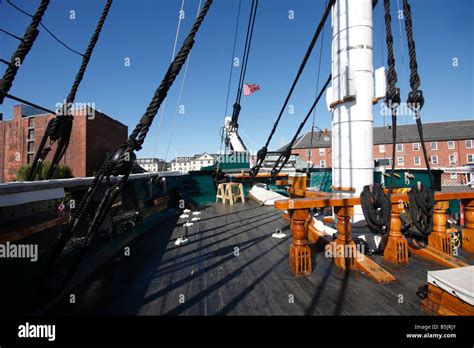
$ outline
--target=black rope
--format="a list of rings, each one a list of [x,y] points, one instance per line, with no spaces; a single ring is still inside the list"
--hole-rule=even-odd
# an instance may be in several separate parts
[[[9,36],[14,38],[20,41],[24,40],[20,37],[9,32],[5,30],[0,28],[0,32],[2,32]]]
[[[4,64],[9,66],[10,64],[11,66],[11,63],[5,60],[0,58],[0,62]]]
[[[236,22],[235,26],[234,41],[233,46],[231,63],[229,73],[226,101],[224,117],[225,116],[227,115],[228,103],[230,94],[230,90],[232,78],[232,75],[234,64],[235,55],[238,30],[240,18],[240,14],[241,4],[242,0],[239,0],[239,4],[238,6]]]
[[[335,2],[335,0],[330,0],[326,7],[321,19],[311,41],[303,59],[287,96],[265,144],[257,153],[257,157],[255,165],[250,169],[250,175],[253,177],[258,174],[258,172],[263,163],[268,151],[268,147],[271,140],[275,132],[281,118],[284,112],[294,90],[314,47],[328,17],[330,13],[331,9]]]
[[[319,57],[317,74],[316,83],[316,94],[319,89],[320,72],[321,68],[322,57],[322,53],[324,41],[324,28],[323,26],[322,34]],[[315,127],[315,121],[316,111],[314,110],[312,118],[311,133],[309,149],[310,147],[310,154],[307,161],[308,165],[308,170],[309,168],[309,162],[311,162],[312,154],[313,134],[313,130]],[[327,7],[327,0],[326,0],[325,4]]]
[[[244,47],[242,66],[240,74],[237,93],[236,100],[233,106],[233,113],[231,122],[230,126],[234,128],[238,128],[238,120],[241,108],[240,102],[246,73],[251,44],[253,36],[253,32],[254,28],[258,5],[258,0],[252,0],[252,1],[249,19]]]
[[[422,185],[415,185],[409,192],[409,211],[414,225],[425,237],[431,233],[433,225],[433,218],[435,201],[434,200],[434,181],[430,165],[423,134],[423,129],[420,115],[424,102],[423,92],[420,89],[421,81],[418,72],[418,67],[416,55],[416,49],[413,34],[412,19],[411,8],[407,0],[403,0],[403,11],[405,19],[405,26],[407,37],[407,43],[409,52],[410,68],[410,84],[411,90],[408,95],[407,102],[408,107],[415,113],[417,127],[426,166],[428,171],[431,188],[430,190]]]
[[[390,227],[391,209],[391,203],[390,198],[384,191],[383,187],[378,184],[374,184],[371,189],[371,185],[365,185],[360,195],[361,206],[363,211],[364,216],[367,222],[368,226],[372,233],[380,235],[386,235],[389,231]]]
[[[87,248],[91,244],[108,212],[127,180],[134,161],[134,150],[139,150],[156,115],[159,108],[185,62],[195,42],[194,38],[211,5],[214,0],[207,0],[180,50],[169,67],[162,81],[156,91],[146,111],[127,141],[116,149],[111,157],[106,160],[97,172],[91,185],[82,198],[78,207],[72,215],[68,228],[61,237],[53,268],[47,284],[50,292],[58,292],[64,287],[73,275]],[[85,215],[90,212],[92,204],[104,182],[107,186],[90,224],[84,221]],[[110,175],[114,176],[123,175],[117,182],[110,186]],[[72,266],[62,262],[64,258],[68,258],[70,254]],[[84,226],[88,226],[85,234],[79,234],[79,229]]]
[[[311,115],[315,109],[319,101],[323,95],[331,81],[332,75],[330,74],[324,85],[321,89],[318,95],[312,105],[307,114],[303,120],[300,124],[292,139],[283,152],[279,156],[272,169],[271,172],[272,177],[275,177],[283,168],[287,163],[291,155],[291,151],[294,144],[304,126]]]
[[[23,99],[9,94],[7,94],[6,97],[7,98],[20,102],[20,103],[28,105],[40,110],[44,111],[51,114],[55,114],[55,111],[48,109],[36,104]]]
[[[83,54],[73,49],[65,43],[62,41],[41,22],[40,21],[40,26],[44,29],[45,29],[47,33],[51,36],[59,43],[67,49],[72,52],[80,56],[84,56]],[[27,16],[32,17],[32,15],[25,11],[20,8],[9,0],[7,0],[7,3],[20,12]]]
[[[53,176],[61,159],[64,155],[68,147],[72,130],[73,118],[71,111],[72,104],[74,101],[80,84],[83,78],[89,62],[107,16],[113,0],[107,0],[95,30],[91,38],[85,54],[83,55],[83,59],[70,91],[65,101],[65,103],[60,109],[55,118],[49,121],[48,132],[44,133],[43,138],[50,139],[52,143],[58,142],[46,179],[51,179]],[[43,148],[39,148],[36,154],[29,173],[28,180],[34,180],[36,174],[39,170],[45,158],[42,156],[48,153],[43,151]],[[47,140],[43,142],[45,144]]]
[[[411,189],[408,193],[409,197],[409,204],[408,209],[414,225],[424,236],[428,236],[431,232],[433,227],[433,221],[434,207],[435,203],[434,198],[433,191],[427,188],[420,184],[420,190],[416,184]]]
[[[11,89],[13,82],[21,64],[23,63],[27,55],[31,49],[38,35],[39,31],[37,29],[46,10],[49,4],[50,0],[42,0],[35,13],[29,26],[26,31],[20,44],[14,53],[2,79],[0,81],[0,105],[3,104],[4,99]]]
[[[405,18],[405,27],[407,35],[407,43],[409,52],[410,68],[410,84],[411,90],[408,95],[407,104],[410,109],[414,111],[416,120],[417,128],[419,135],[422,149],[426,166],[428,171],[431,187],[434,191],[434,181],[426,148],[424,140],[422,123],[420,114],[424,103],[424,99],[422,91],[420,89],[421,81],[418,72],[418,67],[416,55],[416,48],[413,36],[411,8],[407,0],[403,0],[403,10]]]
[[[395,61],[393,45],[392,24],[391,26],[390,0],[384,0],[385,16],[386,39],[387,53],[387,63],[388,67],[387,74],[387,81],[385,101],[386,106],[390,109],[392,121],[392,159],[390,176],[389,191],[391,195],[393,192],[393,180],[395,168],[396,145],[397,115],[397,110],[401,102],[400,91],[396,86],[398,79],[395,67]]]

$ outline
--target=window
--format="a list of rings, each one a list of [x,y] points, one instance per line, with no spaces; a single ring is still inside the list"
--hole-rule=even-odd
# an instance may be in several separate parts
[[[28,140],[34,140],[34,129],[29,129],[28,132]]]
[[[434,164],[438,164],[438,157],[437,155],[433,155],[432,157],[431,155],[431,163]]]
[[[466,140],[465,143],[466,148],[473,148],[473,141],[471,140]]]
[[[32,128],[33,127],[35,126],[35,118],[33,117],[29,117],[28,120],[28,127]]]
[[[322,168],[326,167],[326,163],[325,160],[320,160],[320,167]]]
[[[320,156],[324,156],[325,154],[325,148],[319,148],[319,154]]]
[[[457,179],[457,173],[450,173],[450,178],[453,179]]]
[[[311,149],[307,149],[306,151],[306,155],[307,157],[311,156]]]
[[[420,156],[415,156],[414,159],[414,165],[419,165],[421,164],[420,160]]]
[[[474,163],[474,154],[467,154],[467,163]]]
[[[379,147],[379,152],[381,153],[385,153],[385,145],[384,144],[380,144]]]
[[[420,143],[413,143],[413,150],[415,151],[419,151],[420,149]]]
[[[430,145],[430,150],[435,151],[437,150],[437,142],[431,142]]]
[[[403,144],[396,144],[396,151],[399,152],[403,152]]]
[[[456,163],[456,156],[455,154],[451,154],[450,156],[449,154],[449,163],[452,164]]]
[[[34,159],[34,156],[36,155],[32,154],[28,154],[27,157],[27,163],[32,163]]]
[[[34,142],[30,141],[29,141],[27,145],[27,150],[30,154],[30,152],[34,152]]]
[[[397,165],[400,166],[404,166],[404,158],[402,157],[398,157],[397,160]]]
[[[453,141],[449,141],[447,142],[448,144],[448,149],[454,149],[455,147],[455,142]]]

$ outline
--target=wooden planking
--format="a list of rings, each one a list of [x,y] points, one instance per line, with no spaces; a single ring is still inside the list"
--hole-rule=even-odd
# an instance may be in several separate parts
[[[417,286],[410,284],[412,304],[396,306],[399,295],[407,292],[403,284],[397,284],[387,291],[387,285],[375,284],[356,272],[344,272],[333,268],[331,260],[325,259],[324,254],[314,252],[315,270],[309,277],[294,277],[288,269],[288,250],[291,239],[279,240],[269,237],[276,228],[286,228],[285,232],[290,235],[286,225],[276,210],[274,215],[279,221],[268,219],[260,220],[259,216],[262,211],[270,212],[269,217],[273,216],[271,207],[261,207],[257,210],[246,210],[254,204],[247,202],[246,207],[233,206],[231,211],[238,210],[237,214],[230,214],[229,207],[219,204],[207,209],[204,218],[208,218],[214,214],[223,216],[215,219],[208,219],[202,237],[208,239],[207,243],[202,242],[192,255],[212,252],[219,253],[214,260],[208,257],[202,262],[204,270],[199,276],[200,281],[205,287],[193,287],[185,294],[191,303],[187,307],[169,303],[167,310],[155,312],[156,307],[150,307],[142,314],[261,314],[265,315],[276,314],[421,314],[416,297]],[[150,293],[166,289],[165,284],[175,282],[171,277],[163,275],[159,288],[154,288]],[[233,256],[232,251],[235,246],[239,247],[239,256]],[[189,282],[196,283],[194,278],[180,284],[179,290]],[[186,274],[181,274],[177,279],[186,279]],[[294,296],[294,303],[290,303],[290,295]]]
[[[287,221],[281,218],[281,211],[268,206],[259,206],[248,200],[245,205],[238,204],[233,206],[218,204],[212,205],[203,210],[198,225],[193,227],[189,234],[190,244],[178,247],[173,244],[176,238],[182,235],[182,228],[178,222],[169,234],[163,234],[165,226],[157,226],[150,234],[162,238],[148,237],[132,248],[134,255],[140,254],[141,248],[152,250],[138,260],[133,267],[123,271],[123,265],[118,265],[106,272],[115,272],[122,275],[116,279],[107,274],[107,295],[92,303],[101,303],[101,305],[81,311],[82,314],[111,313],[121,313],[147,315],[302,315],[421,315],[425,314],[419,307],[420,300],[415,293],[426,281],[426,271],[444,268],[418,257],[412,257],[408,265],[396,266],[384,261],[382,256],[371,256],[374,260],[397,278],[395,282],[388,284],[377,284],[356,270],[344,272],[334,266],[331,259],[326,258],[323,252],[317,250],[318,245],[311,245],[314,268],[312,275],[296,277],[289,270],[288,251],[292,240]],[[288,235],[283,239],[275,239],[270,236],[278,228]],[[91,291],[86,288],[77,297],[86,302]],[[179,294],[185,295],[185,303],[179,303]],[[239,257],[233,254],[235,246],[239,248]],[[153,247],[161,256],[153,256]]]

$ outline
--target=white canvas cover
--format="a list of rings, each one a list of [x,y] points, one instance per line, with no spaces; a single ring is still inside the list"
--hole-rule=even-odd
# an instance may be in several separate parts
[[[474,266],[467,266],[469,267],[464,267],[435,271],[428,271],[428,283],[432,284],[442,289],[452,295],[457,297],[463,301],[468,303],[474,306]]]
[[[267,205],[274,205],[274,202],[278,200],[283,200],[288,199],[288,198],[276,192],[268,190],[264,188],[254,185],[250,191],[249,192],[260,204]]]

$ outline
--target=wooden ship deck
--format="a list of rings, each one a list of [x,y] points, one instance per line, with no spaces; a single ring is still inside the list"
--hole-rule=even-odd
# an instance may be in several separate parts
[[[292,240],[289,223],[282,218],[282,212],[271,206],[260,206],[251,200],[244,204],[224,205],[219,203],[209,205],[201,211],[200,221],[188,230],[189,244],[177,247],[173,242],[185,232],[179,218],[174,218],[148,231],[131,245],[131,256],[123,256],[115,258],[94,274],[93,278],[76,291],[76,305],[65,304],[57,306],[52,310],[55,314],[88,315],[312,315],[422,315],[427,314],[419,308],[421,299],[416,295],[418,288],[427,282],[427,271],[447,268],[412,254],[409,264],[397,265],[387,262],[382,255],[369,257],[397,278],[393,283],[381,284],[367,277],[358,270],[342,270],[315,244],[311,244],[312,273],[304,276],[295,276],[289,267],[288,253]],[[474,259],[474,255],[461,250],[458,258],[470,264]],[[271,236],[278,228],[287,235],[284,239],[276,239]]]

